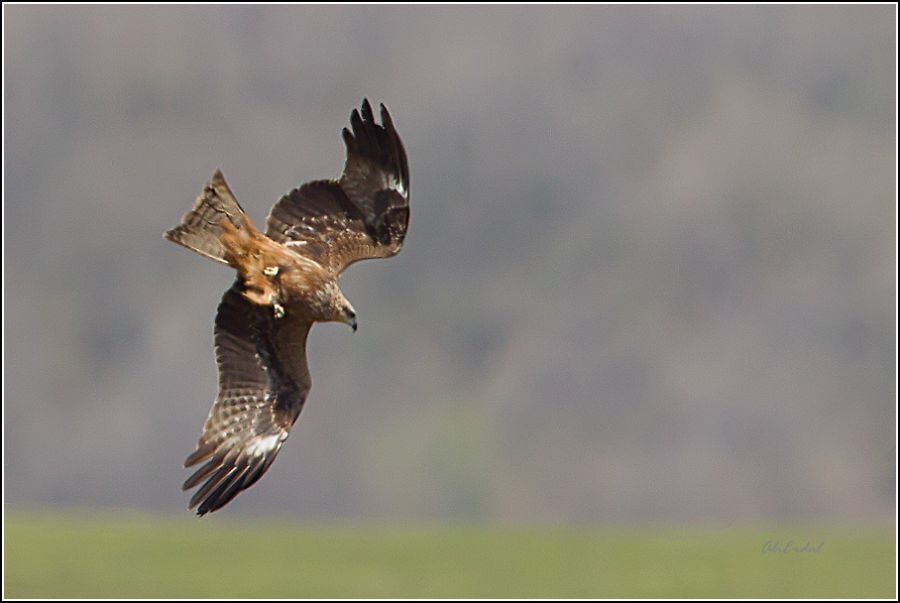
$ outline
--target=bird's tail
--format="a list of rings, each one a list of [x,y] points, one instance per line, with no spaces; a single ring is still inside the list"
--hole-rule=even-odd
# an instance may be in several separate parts
[[[234,230],[224,225],[225,221],[239,230],[246,227],[253,228],[246,214],[237,201],[228,186],[220,170],[216,170],[213,176],[197,199],[191,211],[184,215],[180,224],[164,234],[165,238],[221,263],[229,264],[226,248],[220,236],[227,230]]]

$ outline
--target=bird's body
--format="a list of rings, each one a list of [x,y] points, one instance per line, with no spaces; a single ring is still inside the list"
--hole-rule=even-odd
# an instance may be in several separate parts
[[[238,229],[227,221],[223,222],[223,232],[220,239],[226,251],[225,258],[231,266],[235,268],[245,288],[244,294],[248,299],[261,306],[272,306],[276,317],[280,318],[289,309],[292,314],[312,322],[343,321],[342,311],[349,305],[338,287],[337,275],[314,260],[303,255],[303,246],[279,244],[257,230],[248,218],[243,228]]]
[[[368,101],[362,103],[362,117],[355,109],[351,115],[352,132],[344,128],[343,136],[347,149],[347,160],[341,179],[312,181],[292,191],[275,204],[268,218],[265,234],[256,228],[237,201],[218,169],[190,211],[165,237],[200,254],[235,268],[239,277],[223,297],[216,316],[214,336],[219,377],[219,395],[211,409],[195,451],[185,460],[186,467],[204,463],[184,483],[185,490],[201,485],[189,503],[201,515],[219,509],[259,479],[271,465],[303,407],[311,385],[305,349],[309,328],[316,322],[341,321],[356,329],[356,313],[339,288],[338,278],[342,271],[357,260],[393,256],[403,245],[409,218],[409,175],[405,151],[386,109],[381,107],[382,125],[377,125]]]

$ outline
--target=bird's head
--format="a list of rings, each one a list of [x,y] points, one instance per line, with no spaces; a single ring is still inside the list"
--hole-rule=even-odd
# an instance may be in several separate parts
[[[343,323],[349,325],[355,333],[358,327],[357,316],[355,310],[338,286],[336,282],[330,284],[324,288],[328,295],[329,300],[327,313],[330,315],[325,320]]]
[[[357,331],[358,325],[355,311],[352,306],[348,303],[342,308],[342,319],[341,321],[349,325],[355,333]]]

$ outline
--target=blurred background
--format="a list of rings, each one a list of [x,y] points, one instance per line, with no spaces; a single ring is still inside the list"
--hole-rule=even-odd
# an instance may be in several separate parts
[[[123,508],[186,515],[182,460],[192,449],[217,389],[211,328],[216,305],[233,272],[163,240],[218,166],[258,225],[281,194],[305,181],[339,175],[345,154],[339,132],[363,97],[388,105],[411,158],[412,216],[406,247],[395,259],[354,265],[341,281],[361,320],[358,334],[340,325],[316,326],[308,343],[313,386],[309,402],[269,475],[215,517],[276,515],[306,520],[424,520],[565,523],[855,521],[889,519],[895,506],[896,7],[874,6],[580,6],[342,6],[5,6],[5,329],[5,501],[14,508]]]

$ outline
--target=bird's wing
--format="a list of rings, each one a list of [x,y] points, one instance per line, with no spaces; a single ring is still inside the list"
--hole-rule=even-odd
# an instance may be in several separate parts
[[[351,115],[352,132],[346,128],[342,131],[348,155],[340,180],[310,182],[282,197],[274,206],[267,220],[267,235],[276,241],[294,246],[303,254],[314,259],[337,274],[357,260],[393,256],[401,249],[406,233],[409,219],[409,171],[405,150],[386,108],[381,104],[381,125],[377,124],[368,100],[364,100],[360,111],[354,110]]]
[[[302,408],[311,385],[305,353],[305,344],[310,324],[290,314],[276,320],[270,309],[255,305],[243,296],[241,283],[237,282],[224,294],[217,311],[214,337],[218,369],[219,393],[206,421],[196,449],[185,461],[185,468],[203,463],[184,483],[183,490],[203,484],[190,500],[189,509],[196,508],[199,515],[218,510],[243,490],[253,485],[269,468],[285,441]]]

